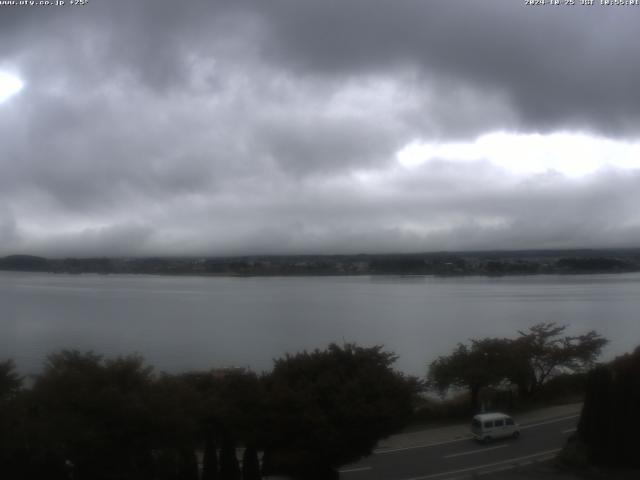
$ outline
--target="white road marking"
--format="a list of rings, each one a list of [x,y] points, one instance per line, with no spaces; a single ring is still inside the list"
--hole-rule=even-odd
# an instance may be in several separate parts
[[[496,446],[484,448],[453,454],[447,455],[442,458],[451,458],[483,452],[507,447],[510,444],[504,444]]]
[[[576,428],[570,428],[572,429],[567,429],[562,431],[561,433],[564,434],[572,433],[576,431],[578,429]]]
[[[365,467],[361,467],[348,469],[343,469],[339,470],[339,473],[348,473],[364,471],[370,470],[373,468],[369,466]]]
[[[432,447],[436,446],[449,444],[462,441],[469,440],[473,437],[469,435],[470,436],[461,437],[456,439],[440,442],[416,445],[407,447],[396,448],[392,449],[378,450],[374,451],[374,454],[378,455],[398,452],[416,449]]]
[[[520,427],[522,429],[526,429],[549,424],[558,422],[575,418],[577,418],[581,415],[577,414],[576,414],[574,415],[568,416],[549,420],[547,421],[540,422],[538,423],[525,425]]]
[[[524,466],[533,464],[535,462],[540,462],[553,459],[556,455],[548,455],[546,456],[537,457],[533,460],[529,460],[520,463],[516,465],[512,464],[503,466],[493,469],[483,471],[478,474],[479,476],[483,476],[512,469],[516,467]],[[451,478],[446,480],[452,480]]]
[[[500,465],[518,462],[524,460],[535,457],[553,454],[558,452],[562,449],[558,448],[559,449],[550,450],[536,453],[525,456],[517,457],[497,462],[456,470],[444,472],[418,477],[412,477],[405,480],[426,480],[432,478],[443,477],[441,476],[452,475],[467,472],[478,471],[478,470]]]

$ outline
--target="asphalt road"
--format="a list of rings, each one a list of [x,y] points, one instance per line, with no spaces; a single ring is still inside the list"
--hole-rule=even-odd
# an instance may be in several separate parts
[[[499,471],[555,456],[564,444],[569,434],[575,430],[579,415],[546,420],[539,423],[521,426],[521,438],[513,439],[497,440],[487,445],[482,444],[468,438],[424,446],[390,450],[372,455],[359,462],[342,468],[339,476],[343,480],[446,480]]]

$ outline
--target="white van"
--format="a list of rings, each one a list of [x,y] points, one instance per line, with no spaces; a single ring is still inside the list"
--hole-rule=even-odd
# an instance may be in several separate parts
[[[479,441],[487,443],[495,439],[509,437],[518,438],[520,431],[520,426],[508,415],[501,413],[483,413],[474,416],[472,420],[471,430],[474,438]]]

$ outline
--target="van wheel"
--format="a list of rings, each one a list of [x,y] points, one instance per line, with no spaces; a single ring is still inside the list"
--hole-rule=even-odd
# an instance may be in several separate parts
[[[516,439],[520,436],[520,432],[517,431],[513,433],[512,438]]]
[[[483,443],[486,444],[487,444],[491,443],[492,439],[493,438],[489,436],[485,436],[483,439]]]

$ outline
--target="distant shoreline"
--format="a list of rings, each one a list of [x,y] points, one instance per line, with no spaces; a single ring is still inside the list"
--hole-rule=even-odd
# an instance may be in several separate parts
[[[0,258],[0,271],[82,274],[144,274],[178,276],[236,277],[369,276],[387,275],[452,277],[473,276],[498,277],[520,275],[563,274],[607,274],[640,272],[640,249],[593,250],[506,251],[406,254],[311,255],[218,257],[105,257],[53,259],[29,255],[13,255]]]

